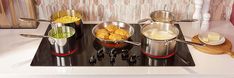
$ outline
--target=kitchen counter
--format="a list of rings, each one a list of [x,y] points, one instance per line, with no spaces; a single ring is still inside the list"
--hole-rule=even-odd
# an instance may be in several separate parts
[[[21,33],[40,34],[44,34],[44,33],[49,23],[41,22],[37,29],[0,29],[0,63],[1,61],[0,68],[0,78],[3,78],[7,76],[14,77],[42,77],[46,78],[57,77],[72,77],[70,76],[79,77],[99,77],[97,76],[103,77],[102,75],[114,76],[116,75],[129,76],[127,77],[133,76],[137,77],[146,76],[172,77],[176,76],[183,77],[191,76],[198,77],[234,77],[234,68],[232,68],[234,64],[234,58],[231,58],[228,54],[218,55],[212,55],[201,52],[189,45],[188,46],[195,63],[195,66],[187,67],[129,67],[51,67],[45,67],[37,66],[31,67],[30,64],[33,58],[42,39],[40,38],[37,39],[33,38],[28,38],[22,37],[18,34]],[[208,31],[213,31],[218,32],[224,35],[228,39],[232,42],[232,45],[234,45],[234,26],[228,21],[211,21]],[[180,24],[181,28],[186,40],[190,41],[192,37],[200,32],[202,27],[196,23],[188,23],[182,22],[178,24]],[[234,51],[234,46],[232,46],[232,51]],[[90,22],[84,22],[87,23],[92,23]]]

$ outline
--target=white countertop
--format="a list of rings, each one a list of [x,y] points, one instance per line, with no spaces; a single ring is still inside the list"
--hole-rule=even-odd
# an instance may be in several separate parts
[[[82,76],[80,77],[88,76],[95,77],[103,75],[107,75],[111,76],[118,75],[122,75],[126,76],[127,75],[140,77],[138,76],[153,76],[172,77],[177,76],[184,77],[188,76],[217,77],[234,77],[234,58],[231,58],[228,54],[218,55],[212,55],[203,53],[193,48],[193,46],[188,46],[194,60],[196,66],[192,67],[45,67],[41,66],[31,67],[30,64],[34,56],[41,41],[41,39],[26,38],[19,36],[19,33],[43,34],[49,24],[42,22],[37,29],[0,29],[0,78],[4,78],[6,76],[16,77],[20,76],[24,76],[24,78],[29,77],[42,77],[47,78],[59,76],[69,77],[70,76]],[[228,21],[211,21],[210,24],[209,31],[214,31],[218,32],[222,34],[234,44],[234,26]],[[182,31],[185,36],[186,40],[190,41],[193,36],[197,34],[200,30],[200,26],[194,23],[179,23],[181,27]],[[234,51],[234,45],[231,50]]]

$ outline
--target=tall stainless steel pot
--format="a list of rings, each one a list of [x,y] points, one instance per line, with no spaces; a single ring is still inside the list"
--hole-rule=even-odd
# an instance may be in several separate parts
[[[141,33],[143,34],[142,41],[142,46],[141,44],[142,50],[142,51],[145,55],[150,57],[153,58],[168,58],[174,55],[175,53],[175,47],[177,42],[176,41],[177,37],[179,34],[179,30],[175,26],[171,26],[173,25],[169,23],[155,22],[151,22],[153,23],[143,25],[141,29]],[[151,29],[156,29],[158,31],[173,32],[175,36],[171,38],[167,39],[154,39],[150,37],[147,34],[146,36],[146,31],[150,30]]]
[[[80,35],[81,37],[83,33],[82,30],[83,23],[82,22],[82,17],[78,11],[76,10],[61,10],[63,11],[59,11],[53,14],[52,13],[51,20],[52,22],[59,18],[66,16],[71,16],[79,18],[80,20],[68,23],[61,23],[64,24],[66,26],[68,26],[74,28],[76,32],[75,35],[76,36],[78,36],[76,38],[80,37]]]
[[[52,54],[58,56],[67,56],[71,54],[72,54],[77,51],[78,47],[77,46],[77,42],[76,42],[77,40],[75,39],[75,35],[74,35],[76,32],[74,28],[68,26],[56,25],[58,26],[53,26],[51,30],[48,33],[48,39],[50,43],[51,51]]]

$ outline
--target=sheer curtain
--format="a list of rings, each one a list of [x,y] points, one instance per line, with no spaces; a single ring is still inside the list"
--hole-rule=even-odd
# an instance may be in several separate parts
[[[234,26],[234,5],[233,3],[232,10],[232,11],[230,19],[231,22]]]

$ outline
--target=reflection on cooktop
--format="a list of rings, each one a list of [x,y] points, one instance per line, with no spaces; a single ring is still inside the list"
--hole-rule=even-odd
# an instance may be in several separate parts
[[[165,59],[155,59],[148,57],[141,53],[141,48],[140,46],[136,46],[129,44],[126,43],[126,45],[118,47],[113,47],[103,46],[103,44],[106,45],[112,45],[110,44],[105,44],[100,41],[93,36],[91,32],[91,31],[94,26],[93,24],[84,24],[82,28],[84,33],[82,37],[73,42],[75,42],[77,46],[77,50],[73,54],[66,56],[56,56],[53,54],[51,52],[50,44],[47,38],[43,38],[43,39],[38,49],[36,54],[33,59],[31,66],[130,66],[166,66],[195,66],[194,62],[188,49],[187,45],[183,43],[177,43],[176,46],[176,54],[173,56],[169,58]],[[134,24],[133,26],[135,30],[135,34],[132,36],[130,40],[140,42],[141,40],[139,37],[141,36],[140,32],[140,28],[139,25]],[[184,39],[182,33],[178,36],[180,39]],[[179,25],[178,24],[174,26],[176,26],[180,29]],[[46,35],[49,29],[48,27]]]

